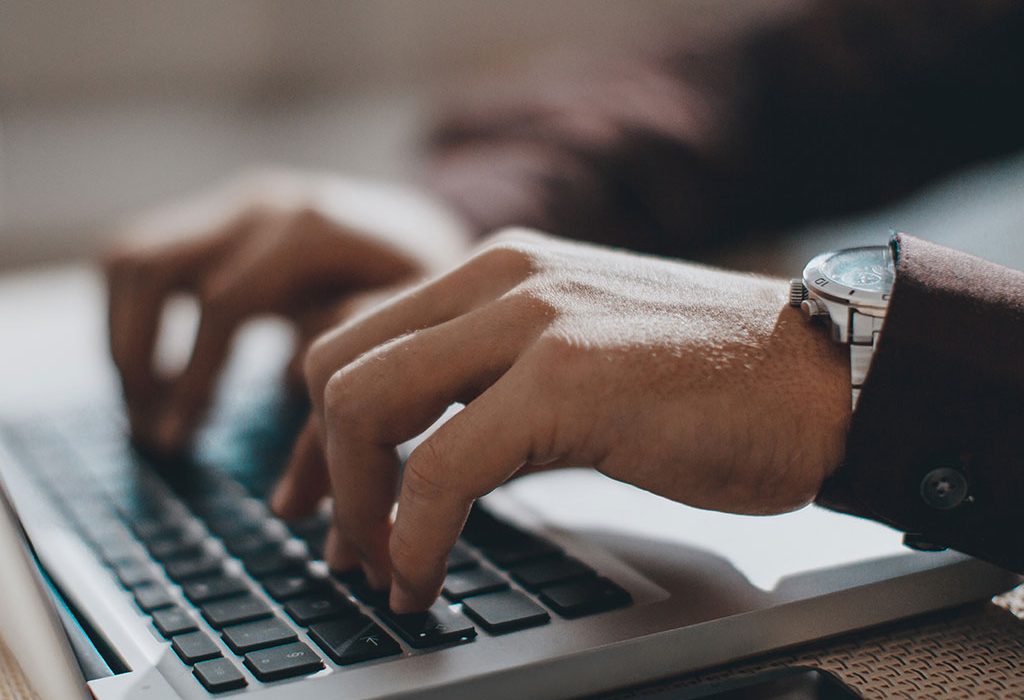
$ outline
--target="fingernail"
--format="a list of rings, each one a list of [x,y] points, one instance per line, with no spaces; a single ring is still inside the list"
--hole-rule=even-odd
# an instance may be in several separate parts
[[[417,599],[413,592],[406,589],[402,585],[397,579],[392,579],[389,601],[390,610],[396,613],[406,613],[417,612],[421,610],[423,606],[417,605]]]

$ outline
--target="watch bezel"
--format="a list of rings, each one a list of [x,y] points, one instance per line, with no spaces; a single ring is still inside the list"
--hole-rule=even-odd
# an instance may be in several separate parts
[[[885,310],[888,305],[891,289],[884,292],[872,292],[848,286],[828,278],[821,269],[825,262],[837,254],[861,250],[876,250],[887,246],[859,246],[850,248],[825,252],[813,258],[806,266],[803,273],[803,282],[809,293],[816,295],[837,303],[862,308]]]

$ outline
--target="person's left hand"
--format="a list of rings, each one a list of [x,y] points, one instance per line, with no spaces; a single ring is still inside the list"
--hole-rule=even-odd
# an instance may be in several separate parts
[[[272,502],[279,515],[296,516],[311,508],[331,488],[335,523],[326,548],[327,562],[340,571],[361,564],[373,586],[391,586],[390,605],[397,613],[424,609],[438,597],[448,555],[474,501],[526,468],[589,465],[612,477],[693,506],[742,513],[777,513],[806,505],[841,459],[850,410],[848,360],[842,349],[788,306],[786,282],[564,242],[533,234],[514,233],[487,245],[465,264],[332,331],[313,344],[305,363],[316,423],[307,427]],[[402,476],[397,511],[392,521],[400,470],[395,446],[425,430],[455,401],[467,406],[410,454]]]

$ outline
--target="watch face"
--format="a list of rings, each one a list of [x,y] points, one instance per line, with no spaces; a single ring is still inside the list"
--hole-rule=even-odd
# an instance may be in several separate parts
[[[820,267],[821,273],[832,282],[854,289],[867,292],[886,293],[890,290],[894,282],[895,272],[891,252],[888,246],[849,249],[838,252],[823,262]]]

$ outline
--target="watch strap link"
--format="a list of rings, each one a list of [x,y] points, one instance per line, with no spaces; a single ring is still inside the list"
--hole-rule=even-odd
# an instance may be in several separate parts
[[[862,386],[866,378],[884,320],[882,317],[865,314],[855,309],[850,309],[849,332],[851,387],[851,405],[855,410],[859,399]]]

